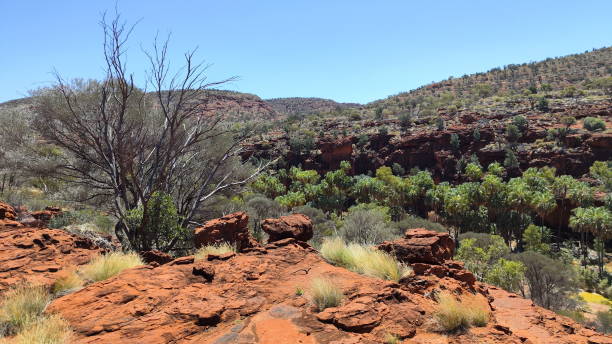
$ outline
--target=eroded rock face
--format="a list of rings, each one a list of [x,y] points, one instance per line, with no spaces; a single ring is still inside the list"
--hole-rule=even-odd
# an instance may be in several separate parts
[[[61,230],[40,228],[10,227],[0,227],[0,295],[7,289],[15,285],[28,282],[38,284],[51,285],[63,269],[84,264],[90,261],[93,256],[103,252],[88,239],[78,237]]]
[[[210,220],[203,227],[199,227],[194,230],[194,238],[196,248],[212,244],[217,244],[225,242],[235,245],[237,250],[240,251],[257,245],[257,243],[250,234],[248,227],[248,215],[244,212],[236,212],[217,219]]]
[[[416,229],[410,229],[405,232],[405,237],[394,241],[387,241],[380,244],[377,248],[395,255],[401,261],[407,263],[443,264],[447,260],[452,258],[455,246],[448,233],[441,233],[428,230],[421,228]]]
[[[264,232],[266,232],[269,236],[269,242],[272,242],[289,238],[294,238],[297,240],[305,242],[311,239],[313,235],[313,226],[309,217],[302,214],[291,214],[293,215],[283,216],[277,219],[272,218],[263,220],[261,225]]]
[[[148,263],[149,264],[153,263],[155,264],[162,265],[170,262],[174,259],[167,253],[165,253],[158,250],[151,250],[149,251],[145,251],[140,253],[140,255],[144,262]]]
[[[290,238],[282,245],[270,244],[262,248],[228,256],[227,259],[195,260],[193,256],[179,258],[160,266],[142,266],[127,270],[105,281],[92,284],[81,290],[54,300],[46,311],[57,312],[68,321],[75,332],[74,343],[299,343],[363,343],[370,344],[381,343],[389,332],[406,343],[590,343],[607,343],[611,338],[584,328],[571,320],[533,306],[531,302],[476,282],[474,289],[466,289],[462,282],[448,276],[438,277],[434,274],[416,275],[396,283],[368,277],[328,264],[309,247],[301,247],[302,242]],[[492,302],[492,320],[484,327],[475,327],[458,334],[441,334],[433,331],[429,324],[437,306],[431,295],[434,290],[448,290],[459,297],[476,294],[485,303]],[[310,284],[315,277],[324,277],[333,281],[345,294],[341,305],[319,311],[309,302]],[[447,260],[444,265],[428,265],[432,267],[461,270],[462,263]],[[509,302],[509,298],[526,301],[517,306]],[[303,295],[295,292],[298,288],[306,291]],[[527,311],[516,312],[517,307],[521,309],[527,307]]]
[[[0,202],[0,226],[1,226],[19,227],[23,225],[20,222],[16,221],[16,212],[14,208],[8,204],[3,202]]]

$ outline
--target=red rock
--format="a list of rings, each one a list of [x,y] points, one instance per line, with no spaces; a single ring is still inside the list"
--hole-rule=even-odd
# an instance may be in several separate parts
[[[263,230],[269,235],[269,242],[272,242],[289,238],[293,238],[305,242],[311,239],[313,235],[313,226],[311,221],[308,216],[301,214],[291,214],[293,215],[283,216],[277,219],[272,218],[263,220],[261,225]]]
[[[15,220],[16,218],[16,213],[14,208],[8,204],[3,202],[0,202],[0,220]]]
[[[196,248],[212,244],[217,244],[225,242],[229,243],[235,246],[238,251],[251,247],[257,246],[257,242],[251,237],[248,227],[248,217],[246,213],[242,212],[236,212],[217,219],[209,220],[203,227],[199,227],[194,230],[194,238]]]
[[[171,262],[174,258],[167,253],[162,252],[158,250],[149,250],[151,251],[146,251],[139,253],[142,258],[144,262],[149,264],[154,262],[160,265],[162,265]]]
[[[454,243],[448,233],[441,233],[419,228],[406,231],[405,237],[394,241],[387,241],[380,244],[377,248],[395,255],[400,261],[408,263],[442,264],[446,260],[452,258],[454,250]]]
[[[27,283],[51,285],[64,270],[87,263],[94,256],[105,251],[95,245],[89,239],[77,237],[62,230],[39,228],[15,227],[0,227],[0,295],[9,287],[22,283]]]

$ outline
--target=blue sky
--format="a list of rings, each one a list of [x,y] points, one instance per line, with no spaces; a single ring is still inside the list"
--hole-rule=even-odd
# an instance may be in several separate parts
[[[148,47],[157,33],[172,33],[171,52],[174,61],[179,61],[184,50],[199,47],[199,57],[213,64],[209,74],[211,81],[236,75],[241,78],[224,88],[258,94],[263,98],[302,96],[324,97],[339,101],[365,103],[449,77],[483,71],[507,64],[534,61],[612,45],[612,1],[520,1],[358,1],[286,1],[244,1],[118,0],[119,10],[130,23],[140,19],[130,42],[129,67],[138,77],[147,65],[140,46]],[[0,0],[0,102],[26,96],[29,90],[49,84],[52,79],[50,72],[56,69],[65,77],[100,78],[102,74],[102,33],[98,23],[102,11],[113,11],[115,1],[21,0]]]

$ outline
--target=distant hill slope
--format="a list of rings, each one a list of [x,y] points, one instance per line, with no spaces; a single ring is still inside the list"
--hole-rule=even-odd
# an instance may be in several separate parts
[[[325,112],[329,112],[353,108],[360,108],[361,104],[351,103],[339,103],[330,99],[314,98],[291,97],[289,98],[280,98],[268,99],[265,101],[273,107],[278,113],[282,113],[289,116],[296,115],[305,115]]]
[[[460,106],[468,102],[494,95],[505,95],[522,92],[530,87],[541,89],[543,85],[549,85],[551,90],[561,90],[570,86],[582,86],[591,80],[612,75],[612,46],[582,53],[547,59],[539,62],[533,62],[518,64],[510,64],[502,67],[494,68],[486,72],[465,75],[459,78],[450,78],[446,80],[425,85],[411,91],[401,93],[367,104],[368,109],[396,107],[394,112],[419,105],[426,108],[446,106],[456,103]]]

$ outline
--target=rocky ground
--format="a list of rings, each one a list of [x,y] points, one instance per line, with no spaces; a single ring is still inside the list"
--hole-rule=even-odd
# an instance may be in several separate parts
[[[533,305],[531,301],[493,287],[476,282],[472,274],[464,270],[461,263],[450,260],[454,247],[448,235],[419,229],[408,231],[403,239],[382,244],[380,248],[397,254],[398,259],[410,264],[415,272],[396,283],[368,277],[331,265],[304,241],[312,233],[308,218],[301,215],[266,220],[264,228],[274,239],[264,246],[248,239],[244,213],[238,213],[210,222],[198,230],[200,242],[219,240],[220,234],[245,240],[240,252],[208,256],[200,261],[191,256],[178,258],[164,264],[157,262],[127,270],[116,276],[55,299],[47,308],[48,313],[58,313],[70,323],[75,333],[75,343],[347,343],[384,343],[387,335],[392,334],[408,343],[612,343],[612,339],[580,325],[567,318]],[[94,255],[102,252],[89,241],[60,230],[7,225],[0,227],[0,295],[8,287],[23,280],[49,284],[62,269],[87,262]],[[434,295],[443,290],[451,291],[460,298],[474,295],[491,309],[492,318],[485,327],[474,327],[459,333],[442,333],[432,318],[437,306]],[[341,305],[318,312],[309,300],[309,285],[315,277],[327,277],[341,287],[345,296]],[[211,235],[207,240],[203,233]]]

